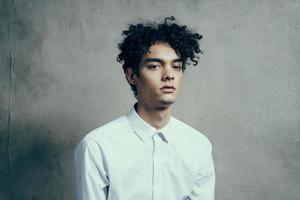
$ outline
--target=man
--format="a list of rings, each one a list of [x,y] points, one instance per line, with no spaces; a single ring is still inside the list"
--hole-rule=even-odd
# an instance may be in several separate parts
[[[171,116],[171,108],[180,89],[184,71],[189,60],[197,64],[195,53],[201,53],[198,42],[202,36],[189,30],[185,27],[174,23],[175,17],[165,19],[164,23],[156,24],[142,24],[130,25],[128,30],[123,31],[124,39],[119,45],[120,53],[117,60],[122,63],[126,77],[135,95],[137,102],[128,114],[92,131],[80,142],[75,151],[76,181],[76,194],[77,200],[189,200],[214,200],[215,175],[210,143],[207,138],[196,130]]]

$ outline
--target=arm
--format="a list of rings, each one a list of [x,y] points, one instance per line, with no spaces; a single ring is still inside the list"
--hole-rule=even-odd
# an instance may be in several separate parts
[[[196,182],[194,186],[192,191],[187,199],[194,200],[214,200],[215,180],[215,176],[214,165],[212,155],[212,147],[210,143],[211,142],[208,142],[202,153],[203,157],[198,173],[197,172]]]
[[[75,160],[76,182],[76,200],[107,200],[107,186],[109,185],[109,181],[107,175],[106,169],[105,168],[105,164],[100,147],[100,146],[91,140],[83,140],[77,145],[75,152]]]

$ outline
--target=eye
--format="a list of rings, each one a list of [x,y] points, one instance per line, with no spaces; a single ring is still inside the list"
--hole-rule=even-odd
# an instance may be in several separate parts
[[[150,64],[146,66],[148,67],[146,68],[148,68],[152,70],[156,70],[160,68],[161,66],[158,64]]]
[[[182,70],[182,66],[180,65],[174,65],[173,68],[178,71],[181,71]]]

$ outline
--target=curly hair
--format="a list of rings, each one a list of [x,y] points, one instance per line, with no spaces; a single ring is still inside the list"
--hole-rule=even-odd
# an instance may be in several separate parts
[[[155,44],[155,42],[164,42],[169,44],[175,51],[180,57],[182,61],[182,68],[183,72],[184,72],[188,63],[188,59],[192,60],[194,67],[198,63],[196,54],[202,53],[199,44],[199,40],[203,37],[199,33],[195,33],[188,29],[187,29],[186,25],[179,25],[171,21],[175,21],[175,16],[165,18],[163,23],[156,24],[155,22],[147,24],[141,24],[143,23],[129,25],[128,30],[124,30],[123,33],[124,38],[122,42],[117,45],[120,51],[117,57],[117,61],[124,64],[122,66],[125,74],[128,67],[132,68],[134,74],[139,75],[139,66],[141,61],[143,57],[148,51],[149,47]],[[135,95],[137,94],[136,86],[129,83],[131,88]]]

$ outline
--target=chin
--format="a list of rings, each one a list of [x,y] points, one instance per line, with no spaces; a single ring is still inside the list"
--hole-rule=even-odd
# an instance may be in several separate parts
[[[164,99],[160,101],[160,104],[165,107],[169,107],[170,106],[175,102],[175,99]]]

